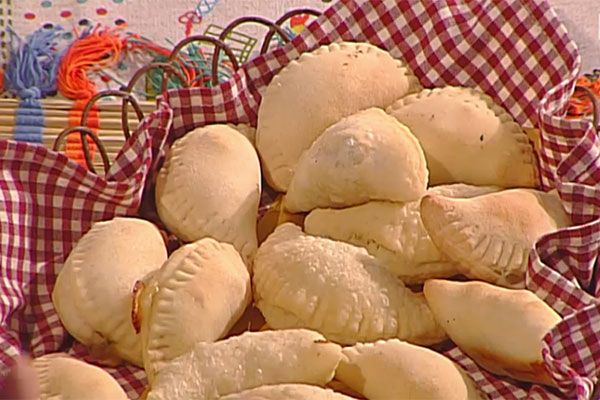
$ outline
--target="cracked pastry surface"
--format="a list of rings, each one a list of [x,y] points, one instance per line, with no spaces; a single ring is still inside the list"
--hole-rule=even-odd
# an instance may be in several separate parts
[[[159,268],[167,260],[167,251],[160,231],[151,223],[137,218],[115,218],[108,221],[97,222],[76,244],[58,275],[52,294],[52,299],[58,314],[66,329],[79,341],[88,347],[109,349],[121,358],[139,366],[143,366],[141,342],[131,323],[131,294],[136,281],[147,274]]]
[[[436,246],[459,266],[461,272],[469,278],[478,279],[508,287],[522,288],[525,284],[525,275],[529,254],[536,240],[545,234],[571,225],[570,218],[566,213],[558,196],[551,192],[547,193],[531,189],[510,189],[469,199],[455,199],[433,194],[425,196],[421,202],[421,215],[424,225]]]
[[[387,52],[367,43],[342,42],[320,47],[311,52],[305,52],[296,60],[292,61],[276,75],[263,93],[258,113],[258,123],[256,135],[256,145],[262,159],[265,177],[271,186],[279,191],[285,192],[289,185],[297,162],[301,155],[325,129],[342,118],[371,107],[385,108],[401,97],[421,89],[418,80],[404,62],[395,59]]]
[[[261,246],[256,256],[253,284],[255,302],[270,326],[276,329],[295,328],[305,328],[317,330],[330,340],[344,345],[395,337],[421,344],[437,343],[444,339],[444,334],[433,318],[422,294],[414,293],[386,269],[364,249],[345,243],[307,235],[296,225],[286,223],[278,227]]]
[[[165,162],[158,175],[156,185],[156,200],[157,210],[161,220],[171,232],[184,241],[191,242],[207,237],[211,237],[219,241],[233,244],[248,264],[257,248],[256,219],[261,189],[261,174],[258,156],[250,141],[241,133],[229,126],[217,124],[196,129],[176,141],[168,152]]]
[[[387,109],[387,112],[406,125],[419,140],[425,153],[430,174],[430,184],[434,185],[460,182],[475,185],[491,185],[503,187],[536,187],[538,183],[537,163],[533,149],[526,134],[507,112],[481,91],[470,88],[448,86],[443,88],[427,89],[400,99]]]
[[[305,212],[317,208],[340,208],[364,203],[370,200],[386,200],[402,202],[417,200],[425,193],[428,181],[428,173],[424,154],[418,141],[407,128],[379,108],[370,108],[340,120],[324,131],[302,155],[297,164],[286,197],[286,208],[292,212]]]

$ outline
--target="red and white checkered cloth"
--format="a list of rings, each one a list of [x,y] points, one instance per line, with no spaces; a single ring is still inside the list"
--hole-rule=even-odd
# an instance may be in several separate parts
[[[542,129],[541,171],[544,189],[557,188],[576,225],[540,238],[531,254],[526,285],[566,318],[546,336],[543,354],[548,369],[560,384],[563,392],[502,379],[482,370],[456,347],[446,353],[468,371],[484,393],[492,399],[591,399],[593,384],[600,369],[600,307],[596,301],[600,288],[594,272],[600,245],[600,153],[599,140],[589,122],[566,120],[560,117],[579,71],[580,60],[575,46],[549,6],[543,0],[482,0],[478,1],[456,0],[341,0],[289,44],[249,62],[230,81],[218,87],[171,91],[159,100],[157,110],[144,120],[119,156],[106,179],[92,175],[62,155],[25,143],[0,141],[0,371],[6,372],[12,358],[24,348],[35,356],[64,349],[80,357],[87,356],[83,346],[75,344],[62,327],[50,299],[55,278],[72,246],[94,222],[118,215],[133,215],[139,210],[145,183],[151,181],[169,143],[194,128],[213,122],[256,123],[260,95],[278,70],[303,52],[334,41],[368,41],[405,60],[425,87],[452,85],[479,87],[502,105],[522,124],[539,124]],[[133,367],[109,369],[133,399],[145,389],[144,371]]]

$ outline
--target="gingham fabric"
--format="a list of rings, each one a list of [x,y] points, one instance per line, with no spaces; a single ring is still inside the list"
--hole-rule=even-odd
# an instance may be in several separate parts
[[[289,44],[249,62],[230,81],[218,87],[171,91],[159,100],[158,110],[143,121],[113,165],[107,180],[91,175],[62,156],[31,145],[0,141],[0,205],[1,267],[0,288],[1,302],[0,365],[4,372],[19,348],[29,349],[35,357],[47,352],[68,349],[79,357],[86,357],[85,349],[72,343],[56,316],[50,297],[54,279],[73,244],[94,221],[137,212],[145,187],[151,195],[153,177],[170,142],[192,129],[212,122],[256,122],[261,93],[278,70],[304,51],[338,40],[368,41],[405,60],[427,88],[449,84],[479,87],[501,104],[522,124],[539,124],[543,130],[540,163],[543,187],[557,189],[577,226],[544,236],[532,249],[526,285],[566,318],[544,338],[543,355],[547,368],[561,386],[562,392],[503,379],[482,370],[456,347],[445,352],[469,373],[483,392],[491,399],[589,399],[600,365],[600,310],[595,298],[599,286],[594,273],[600,241],[600,163],[598,140],[589,122],[566,121],[558,116],[572,88],[581,64],[576,49],[552,10],[541,0],[522,2],[518,0],[489,1],[431,0],[422,1],[362,0],[341,0]],[[135,399],[145,386],[143,370],[129,367],[109,370]]]

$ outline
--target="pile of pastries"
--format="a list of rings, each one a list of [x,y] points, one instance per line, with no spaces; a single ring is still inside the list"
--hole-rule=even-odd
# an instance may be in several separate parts
[[[460,87],[423,88],[408,66],[387,52],[365,43],[336,43],[305,53],[280,71],[262,93],[257,127],[216,124],[196,129],[174,143],[157,177],[155,197],[159,217],[168,231],[187,243],[169,255],[159,228],[146,220],[122,217],[95,223],[73,248],[58,276],[51,298],[63,324],[74,338],[88,347],[98,366],[128,363],[145,368],[149,385],[143,396],[149,400],[184,399],[482,399],[486,397],[462,368],[436,350],[449,339],[485,370],[522,381],[555,385],[542,360],[542,339],[561,317],[524,286],[529,251],[539,237],[572,224],[556,193],[539,191],[536,155],[528,136],[503,108],[477,89]],[[106,398],[126,398],[109,375],[93,366],[75,367],[78,362],[58,353],[36,360],[46,399],[69,390],[89,399],[89,379]],[[282,195],[271,212],[276,215],[257,229],[257,216],[264,180]]]

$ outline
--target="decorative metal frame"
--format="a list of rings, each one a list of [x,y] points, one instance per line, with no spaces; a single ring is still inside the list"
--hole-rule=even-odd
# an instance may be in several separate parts
[[[297,15],[306,14],[319,17],[322,12],[312,9],[303,8],[288,12],[275,21],[271,21],[262,17],[252,16],[238,18],[226,26],[218,38],[206,35],[196,35],[185,38],[176,45],[170,54],[167,62],[153,62],[138,69],[127,84],[118,90],[103,90],[90,99],[83,110],[80,125],[67,128],[58,135],[53,144],[53,150],[60,151],[69,134],[79,132],[86,164],[90,172],[97,173],[87,139],[88,135],[96,145],[101,157],[105,175],[110,167],[110,159],[101,139],[87,124],[89,113],[98,100],[107,97],[118,97],[122,99],[121,110],[121,123],[125,140],[129,139],[131,134],[129,126],[129,104],[131,104],[138,120],[142,121],[145,116],[136,97],[133,93],[134,86],[150,71],[156,69],[162,70],[161,94],[166,91],[169,80],[174,76],[180,81],[182,89],[194,85],[186,77],[173,63],[184,48],[194,42],[210,43],[214,48],[211,65],[211,82],[214,86],[219,84],[219,73],[221,52],[225,53],[230,62],[234,72],[238,70],[240,65],[233,51],[225,42],[228,36],[238,27],[245,24],[258,24],[269,28],[263,39],[260,54],[265,54],[269,49],[273,38],[277,33],[284,43],[289,43],[292,39],[282,27],[289,19]]]
[[[211,44],[214,48],[211,65],[211,82],[214,86],[219,84],[220,52],[224,52],[231,63],[234,72],[238,70],[240,66],[235,54],[226,42],[228,36],[238,27],[245,24],[252,24],[261,25],[269,28],[263,39],[260,51],[261,55],[265,54],[270,48],[273,37],[277,34],[285,44],[292,40],[282,26],[294,16],[306,14],[316,17],[320,16],[321,12],[313,9],[303,8],[287,12],[274,22],[262,17],[252,16],[242,17],[234,20],[226,26],[217,38],[206,35],[196,35],[185,38],[176,45],[170,54],[167,62],[153,62],[138,69],[127,84],[118,90],[107,90],[100,92],[89,100],[83,111],[80,125],[63,130],[56,139],[53,146],[54,150],[58,151],[69,134],[76,132],[80,133],[85,160],[90,171],[96,173],[86,137],[91,137],[96,144],[101,157],[106,174],[110,166],[110,159],[100,138],[87,125],[87,118],[94,104],[102,98],[116,96],[122,98],[121,111],[121,122],[124,138],[129,139],[130,135],[128,106],[131,104],[139,121],[143,119],[144,115],[138,101],[133,93],[133,89],[139,80],[152,70],[160,68],[163,72],[161,86],[161,93],[165,93],[169,81],[173,76],[177,77],[183,88],[190,87],[195,82],[189,82],[183,73],[172,64],[184,48],[193,42],[201,42]],[[591,99],[593,106],[593,125],[596,132],[600,132],[600,105],[598,100],[590,90],[584,87],[576,86],[574,91],[580,91]]]

